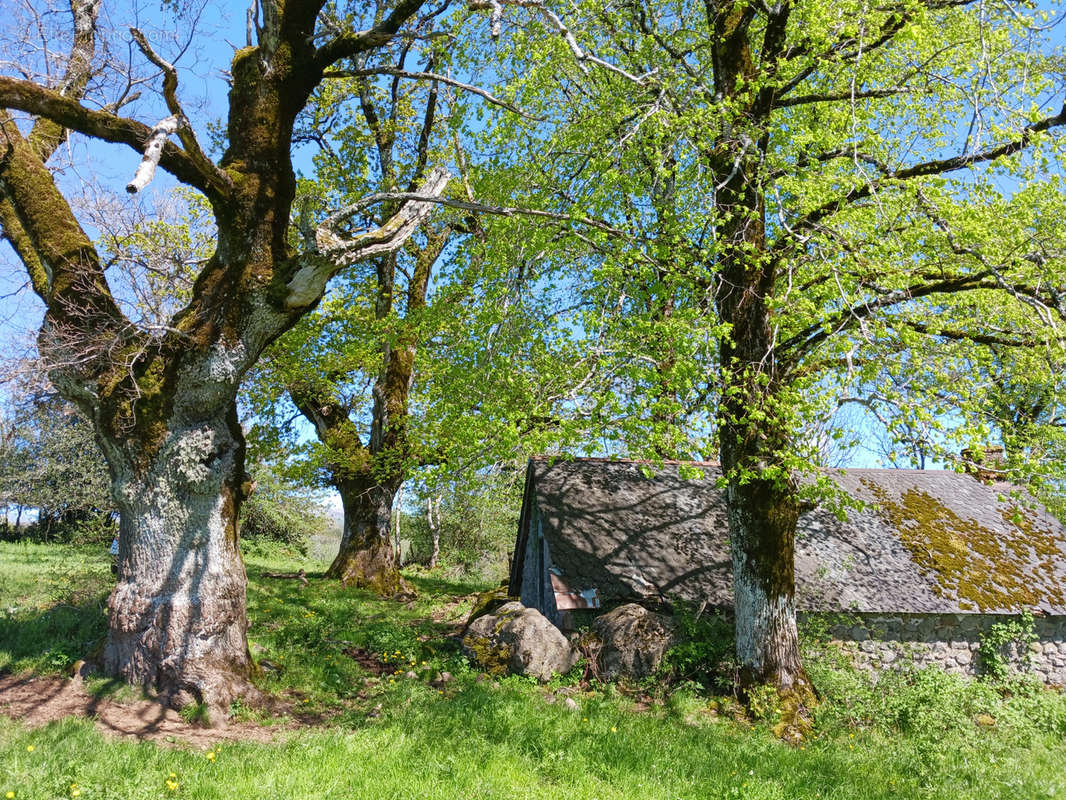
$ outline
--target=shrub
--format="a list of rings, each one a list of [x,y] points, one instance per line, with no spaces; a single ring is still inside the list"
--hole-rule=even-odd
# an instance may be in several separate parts
[[[735,653],[735,639],[732,621],[719,611],[701,614],[680,602],[675,608],[674,618],[677,626],[678,643],[671,647],[664,656],[660,671],[661,675],[673,681],[692,681],[720,690],[731,690],[735,683],[736,674]]]
[[[1035,621],[1031,612],[1025,610],[1017,618],[993,624],[988,630],[981,634],[978,650],[983,676],[992,683],[1005,684],[1010,680],[1012,672],[1011,663],[1012,652],[1017,654],[1022,672],[1028,672],[1032,664],[1032,647],[1038,639],[1035,629]]]
[[[296,550],[304,555],[308,553],[310,537],[326,532],[329,526],[318,492],[287,479],[264,467],[259,467],[254,472],[256,488],[241,507],[241,536],[248,540],[274,541]]]

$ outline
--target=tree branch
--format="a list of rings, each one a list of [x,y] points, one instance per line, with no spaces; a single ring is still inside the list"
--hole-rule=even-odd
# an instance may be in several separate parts
[[[1049,340],[1031,337],[1020,338],[932,326],[920,322],[904,319],[899,321],[919,333],[930,336],[958,341],[967,341],[992,346],[1005,346],[1015,348],[1031,348],[1045,345]],[[1056,337],[1053,341],[1057,342],[1060,346],[1066,343],[1066,338]]]
[[[339,36],[321,46],[315,53],[315,62],[322,73],[336,62],[388,43],[407,20],[424,4],[426,0],[400,0],[393,12],[382,22],[367,30]]]
[[[178,137],[191,159],[199,166],[205,177],[215,182],[228,185],[228,179],[202,151],[188,118],[177,98],[178,78],[176,68],[171,64],[163,59],[155,52],[142,32],[135,28],[130,28],[130,33],[146,58],[164,72],[163,94],[168,109],[178,122],[176,132]]]
[[[19,110],[49,119],[63,127],[106,142],[122,144],[141,152],[154,130],[142,123],[107,112],[89,109],[75,100],[29,81],[0,77],[0,107]],[[223,199],[228,195],[228,186],[220,185],[203,174],[198,165],[185,151],[170,142],[163,144],[158,164],[182,182],[201,191],[212,201]]]
[[[990,271],[972,274],[955,276],[936,282],[916,284],[906,288],[894,290],[874,299],[864,301],[841,311],[830,319],[811,326],[789,338],[778,346],[778,352],[788,354],[785,358],[794,363],[832,336],[871,316],[876,312],[922,297],[937,294],[947,294],[985,288],[991,289],[999,288]]]
[[[153,179],[163,148],[167,141],[168,137],[176,132],[181,124],[179,116],[173,115],[160,121],[154,126],[146,143],[142,160],[136,171],[134,178],[126,185],[126,192],[133,194],[143,189]]]
[[[328,71],[323,75],[323,79],[356,78],[368,77],[376,75],[386,75],[416,80],[425,80],[434,81],[455,87],[479,96],[491,103],[527,119],[535,121],[542,121],[546,118],[533,116],[507,101],[493,95],[487,91],[476,86],[459,81],[449,76],[431,72],[415,72],[389,67],[379,67],[366,69],[348,70],[334,70]]]
[[[71,324],[75,330],[81,330],[80,324],[90,319],[99,324],[99,330],[109,331],[112,323],[123,325],[125,319],[111,295],[95,248],[60,193],[51,174],[38,155],[22,135],[8,114],[0,112],[0,145],[4,150],[0,159],[0,185],[17,223],[12,232],[21,238],[20,253],[31,245],[35,257],[25,262],[33,288],[45,303],[54,328],[58,324]]]
[[[908,90],[901,88],[887,89],[861,91],[853,93],[849,91],[834,93],[817,93],[782,99],[774,102],[773,108],[784,108],[816,103],[844,101],[855,99],[875,99],[889,97],[904,93]]]
[[[71,0],[70,4],[74,23],[73,39],[64,76],[58,88],[59,93],[67,97],[78,99],[82,96],[91,73],[92,58],[95,51],[96,23],[101,0]],[[66,136],[63,127],[43,117],[38,117],[28,137],[29,143],[39,154],[44,162],[48,160]]]
[[[616,237],[627,238],[629,234],[600,220],[582,216],[527,208],[493,206],[441,196],[431,196],[424,193],[398,192],[372,194],[337,212],[329,218],[331,224],[344,216],[349,216],[374,203],[392,201],[409,201],[429,203],[465,211],[506,217],[527,216],[587,226]]]
[[[469,0],[468,5],[469,10],[491,10],[491,31],[494,38],[501,33],[502,9],[503,5],[512,5],[537,10],[565,41],[582,71],[587,74],[586,61],[639,86],[646,86],[654,75],[654,71],[643,76],[638,76],[604,60],[581,48],[573,34],[563,22],[547,5],[543,0]]]
[[[1066,104],[1058,114],[1044,119],[1025,127],[1017,138],[1003,144],[977,152],[924,162],[899,170],[887,170],[882,179],[868,182],[833,200],[827,202],[806,214],[802,219],[790,226],[791,236],[781,237],[771,249],[779,253],[790,242],[797,232],[811,229],[821,221],[857,201],[868,197],[887,182],[905,181],[920,177],[942,174],[982,163],[990,162],[1016,153],[1028,146],[1034,134],[1044,132],[1066,124]]]
[[[418,195],[407,195],[395,198],[403,200],[403,204],[391,218],[378,228],[350,239],[341,239],[329,228],[337,221],[353,212],[337,212],[321,224],[315,233],[317,252],[299,257],[300,267],[288,282],[284,304],[287,309],[306,308],[320,299],[330,278],[347,265],[378,255],[390,254],[401,247],[433,209],[435,202],[446,188],[451,176],[447,169],[438,167],[430,171]],[[389,197],[378,195],[358,205],[362,207]]]

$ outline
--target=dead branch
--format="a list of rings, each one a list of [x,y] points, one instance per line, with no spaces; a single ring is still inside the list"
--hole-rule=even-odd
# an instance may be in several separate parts
[[[264,572],[261,574],[265,577],[277,579],[294,579],[299,580],[301,584],[301,588],[306,587],[308,583],[305,570],[301,569],[295,572]]]
[[[501,32],[503,5],[509,5],[534,9],[539,12],[565,41],[583,73],[588,74],[587,64],[592,64],[639,86],[646,86],[656,74],[654,70],[642,76],[637,76],[586,51],[579,44],[573,34],[560,18],[541,0],[470,0],[467,7],[471,10],[491,10],[490,24],[493,37],[498,37]]]
[[[347,265],[375,256],[393,252],[400,248],[429,214],[451,179],[451,173],[445,167],[435,167],[427,176],[418,194],[400,198],[404,203],[393,216],[378,228],[347,239],[343,238],[331,229],[336,222],[354,212],[333,214],[315,230],[314,235],[316,250],[298,257],[303,263],[287,284],[286,308],[293,309],[309,306],[320,298],[329,279]],[[357,205],[361,208],[378,201],[372,200]]]
[[[187,153],[206,175],[225,181],[225,177],[203,152],[188,119],[177,98],[178,78],[176,68],[157,54],[141,31],[135,28],[130,28],[130,33],[146,58],[164,72],[163,94],[168,109],[178,122],[176,133]]]
[[[126,185],[126,191],[133,195],[149,184],[153,178],[163,150],[169,136],[177,131],[180,124],[179,119],[175,114],[160,121],[153,127],[145,145],[144,154],[133,179]]]

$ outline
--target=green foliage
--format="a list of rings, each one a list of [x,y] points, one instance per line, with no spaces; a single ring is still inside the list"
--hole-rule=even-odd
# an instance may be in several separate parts
[[[210,715],[208,705],[197,703],[192,703],[181,709],[180,714],[181,718],[188,723],[197,725],[206,726],[210,723]]]
[[[454,472],[441,470],[429,474],[414,487],[419,508],[425,510],[428,500],[440,501],[435,507],[435,516],[439,516],[440,567],[473,576],[500,579],[507,565],[507,557],[514,545],[521,502],[523,463],[507,464],[508,469],[500,473],[456,476]],[[427,515],[423,513],[405,519],[404,528],[412,538],[412,562],[427,563],[432,547],[432,535]]]
[[[674,615],[679,641],[665,653],[660,669],[662,675],[672,681],[694,681],[706,687],[711,687],[719,691],[730,691],[735,684],[736,673],[735,654],[735,639],[732,621],[718,612],[697,615],[695,609],[685,604],[676,604]]]
[[[73,405],[60,399],[46,386],[31,390],[25,386],[5,410],[4,418],[0,423],[0,504],[9,516],[17,516],[17,509],[23,509],[22,523],[26,528],[10,527],[6,522],[0,525],[0,539],[67,542],[75,544],[109,542],[115,530],[114,505],[110,495],[110,479],[105,462],[96,444],[90,425]],[[30,514],[36,512],[36,522],[28,525]]]
[[[307,554],[311,538],[328,530],[330,523],[326,516],[320,493],[288,478],[283,471],[269,464],[261,464],[252,470],[256,488],[241,507],[240,529],[242,538],[254,542],[276,542],[292,548],[303,555]]]
[[[1060,103],[1052,84],[1054,39],[1034,9],[977,15],[968,7],[804,3],[745,9],[726,54],[723,29],[697,4],[638,5],[605,13],[594,3],[575,3],[559,14],[567,39],[546,23],[506,26],[496,46],[505,51],[498,89],[550,125],[511,116],[485,131],[486,147],[520,163],[509,185],[490,174],[486,181],[513,192],[514,204],[581,212],[615,227],[608,237],[591,232],[580,246],[556,231],[527,229],[521,240],[548,253],[542,272],[565,264],[576,294],[587,301],[580,323],[611,381],[591,383],[581,409],[596,418],[606,449],[661,457],[712,456],[723,428],[753,431],[766,449],[736,476],[787,474],[847,457],[874,430],[885,430],[884,459],[897,464],[949,456],[966,444],[1002,434],[1012,439],[1013,474],[1023,477],[1057,472],[1059,460],[1040,441],[1062,433],[1062,303],[1036,286],[1060,286],[1064,267],[1061,133],[1025,137],[1025,155],[951,167],[945,155],[980,152],[1020,138],[1023,124]],[[749,292],[766,302],[755,327],[732,315],[729,298]],[[962,139],[957,120],[973,113],[989,122],[980,135]],[[759,353],[732,364],[718,359],[750,345]],[[1015,89],[1005,94],[988,90],[989,74]],[[600,59],[577,60],[574,47]]]
[[[1011,660],[1011,650],[1018,654],[1021,667],[1023,673],[1030,668],[1032,660],[1032,649],[1038,639],[1034,626],[1034,617],[1030,611],[1025,610],[1015,618],[1001,622],[996,622],[981,634],[978,649],[978,653],[984,676],[993,684],[1002,685],[1008,682],[1012,676]]]
[[[824,645],[806,653],[805,664],[822,700],[815,710],[817,736],[856,739],[855,744],[873,737],[897,742],[908,751],[916,777],[924,786],[935,785],[953,759],[980,759],[982,750],[993,740],[998,748],[1023,747],[1035,737],[1061,737],[1066,728],[1066,693],[1040,689],[1032,684],[1015,684],[1018,691],[1003,693],[989,682],[969,680],[932,667],[918,669],[904,660],[875,677],[852,666],[842,651]]]

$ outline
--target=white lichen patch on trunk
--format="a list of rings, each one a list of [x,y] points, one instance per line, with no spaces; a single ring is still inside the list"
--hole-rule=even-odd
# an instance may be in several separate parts
[[[794,604],[791,599],[782,596],[772,597],[752,577],[750,573],[740,572],[734,576],[736,635],[736,647],[739,663],[746,665],[756,674],[770,679],[781,688],[788,688],[792,681],[790,676],[780,674],[780,666],[794,662],[797,632]]]
[[[791,589],[792,581],[783,579],[791,574],[791,562],[792,554],[790,543],[782,541],[779,550],[770,554],[764,546],[760,557],[753,556],[754,543],[766,538],[765,532],[756,527],[774,524],[764,513],[766,509],[747,509],[748,498],[730,488],[730,538],[735,610],[736,654],[746,680],[774,685],[780,690],[788,690],[799,680],[805,680],[800,663],[794,594]],[[777,563],[763,563],[770,558],[777,559]]]
[[[326,284],[338,268],[333,262],[322,256],[309,256],[305,258],[304,263],[286,285],[287,293],[285,300],[285,307],[289,309],[298,309],[310,306],[321,298],[325,290]]]
[[[191,423],[212,410],[228,406],[232,401],[240,381],[252,360],[249,356],[250,350],[243,341],[233,341],[225,337],[211,345],[207,352],[184,365],[179,377],[179,388],[174,397],[175,413],[179,420]]]

